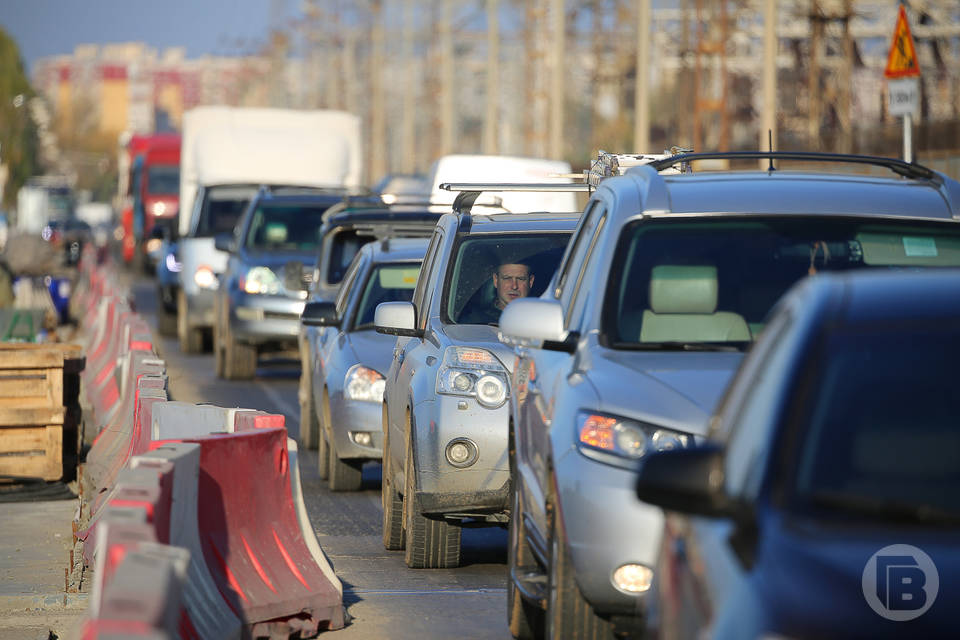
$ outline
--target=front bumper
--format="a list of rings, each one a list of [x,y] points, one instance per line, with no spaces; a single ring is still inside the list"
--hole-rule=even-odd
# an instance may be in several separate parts
[[[417,498],[423,512],[431,514],[485,514],[506,511],[509,500],[509,467],[508,444],[509,401],[494,410],[479,405],[475,398],[437,394],[432,399],[413,406],[416,432],[415,446],[417,479]],[[477,448],[476,460],[467,467],[456,467],[446,459],[446,448],[450,441],[462,438],[469,439]]]
[[[383,432],[382,403],[346,399],[341,393],[331,394],[330,403],[331,427],[335,441],[338,456],[342,458],[380,460],[382,456]],[[370,432],[372,441],[370,446],[362,446],[350,439],[349,432],[358,432],[360,431]]]
[[[238,339],[247,343],[258,344],[279,342],[293,347],[297,347],[300,330],[300,318],[305,304],[304,300],[297,300],[281,296],[259,295],[240,293],[231,293],[230,320],[231,333]]]
[[[609,614],[641,615],[644,611],[646,597],[651,591],[638,594],[628,594],[617,589],[611,579],[617,568],[628,563],[638,563],[656,570],[664,525],[664,515],[661,509],[639,501],[636,496],[636,472],[594,461],[572,447],[556,461],[555,468],[560,514],[564,523],[576,574],[576,581],[585,597],[599,612]]]

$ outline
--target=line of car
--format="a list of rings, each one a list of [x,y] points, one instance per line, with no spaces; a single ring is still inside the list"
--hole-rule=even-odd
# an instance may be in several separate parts
[[[940,589],[956,595],[956,546],[946,534],[960,523],[960,434],[945,367],[957,357],[959,273],[939,267],[960,267],[960,183],[914,164],[889,159],[777,153],[682,154],[599,176],[583,212],[494,213],[463,200],[442,215],[425,204],[396,204],[259,190],[233,235],[216,241],[231,257],[217,296],[214,345],[218,372],[229,378],[253,376],[258,350],[271,346],[298,348],[301,361],[301,440],[318,448],[319,468],[332,490],[357,490],[363,462],[382,459],[383,544],[402,551],[410,568],[458,567],[463,526],[508,526],[507,617],[514,637],[593,637],[656,634],[672,637],[817,637],[863,631],[874,637],[905,631],[871,609],[859,578],[873,551],[901,541],[926,549],[941,570]],[[774,170],[777,161],[867,165],[895,176]],[[726,161],[769,160],[769,170],[693,173],[675,168],[718,158]],[[944,635],[951,611],[927,597],[933,610],[915,619],[908,631]],[[310,234],[266,212],[311,204],[318,212]],[[503,281],[519,278],[530,291],[500,311]],[[268,328],[267,314],[284,324],[269,340],[253,335]],[[258,250],[257,233],[276,255],[268,261]],[[920,373],[901,382],[896,376],[909,367]],[[283,311],[261,301],[283,297]],[[504,264],[523,268],[508,277]]]

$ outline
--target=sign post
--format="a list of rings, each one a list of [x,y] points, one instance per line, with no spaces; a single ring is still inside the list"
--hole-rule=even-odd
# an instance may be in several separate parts
[[[884,74],[888,79],[888,106],[890,115],[903,117],[903,159],[908,162],[913,162],[912,137],[912,119],[919,112],[920,100],[919,81],[920,71],[916,54],[916,50],[903,4],[900,4],[897,21],[888,56],[888,61]]]

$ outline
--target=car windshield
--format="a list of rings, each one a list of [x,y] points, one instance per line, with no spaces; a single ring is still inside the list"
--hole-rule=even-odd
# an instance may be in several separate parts
[[[232,233],[236,225],[256,191],[256,187],[234,186],[214,186],[206,189],[203,200],[196,233],[196,237],[211,237],[221,233]]]
[[[146,188],[147,193],[154,195],[179,195],[180,178],[179,166],[153,166],[148,169]]]
[[[722,349],[745,348],[761,330],[770,308],[793,283],[811,273],[864,268],[911,269],[924,266],[960,266],[960,231],[952,224],[880,223],[849,219],[828,219],[817,217],[645,221],[625,226],[611,269],[604,310],[604,339],[615,349]]]
[[[362,236],[352,229],[345,229],[334,233],[328,254],[329,258],[327,273],[327,283],[331,285],[338,285],[342,280],[355,256],[364,245],[374,240],[374,236]]]
[[[891,326],[880,330],[837,333],[828,340],[823,350],[822,369],[816,372],[813,396],[803,404],[810,408],[802,419],[795,492],[802,502],[835,511],[886,518],[916,520],[948,518],[960,521],[960,395],[955,392],[954,374],[960,353],[960,339],[956,317],[938,326]]]
[[[376,266],[371,272],[366,282],[354,320],[354,330],[373,329],[375,310],[380,303],[389,302],[411,301],[420,268],[420,263],[384,263]]]
[[[557,267],[570,236],[568,232],[542,232],[527,234],[480,234],[464,239],[456,249],[454,265],[447,282],[444,321],[448,323],[469,324],[498,324],[502,308],[514,298],[538,296],[545,290]]]
[[[322,216],[329,205],[282,205],[260,204],[253,213],[247,234],[245,245],[247,249],[265,251],[279,251],[314,252],[319,246],[322,223]]]

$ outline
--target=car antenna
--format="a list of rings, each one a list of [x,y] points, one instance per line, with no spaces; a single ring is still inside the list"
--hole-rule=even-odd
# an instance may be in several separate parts
[[[774,166],[772,152],[773,154],[772,135],[772,129],[768,129],[768,147],[771,154],[769,160],[768,171],[775,171],[776,169]]]

